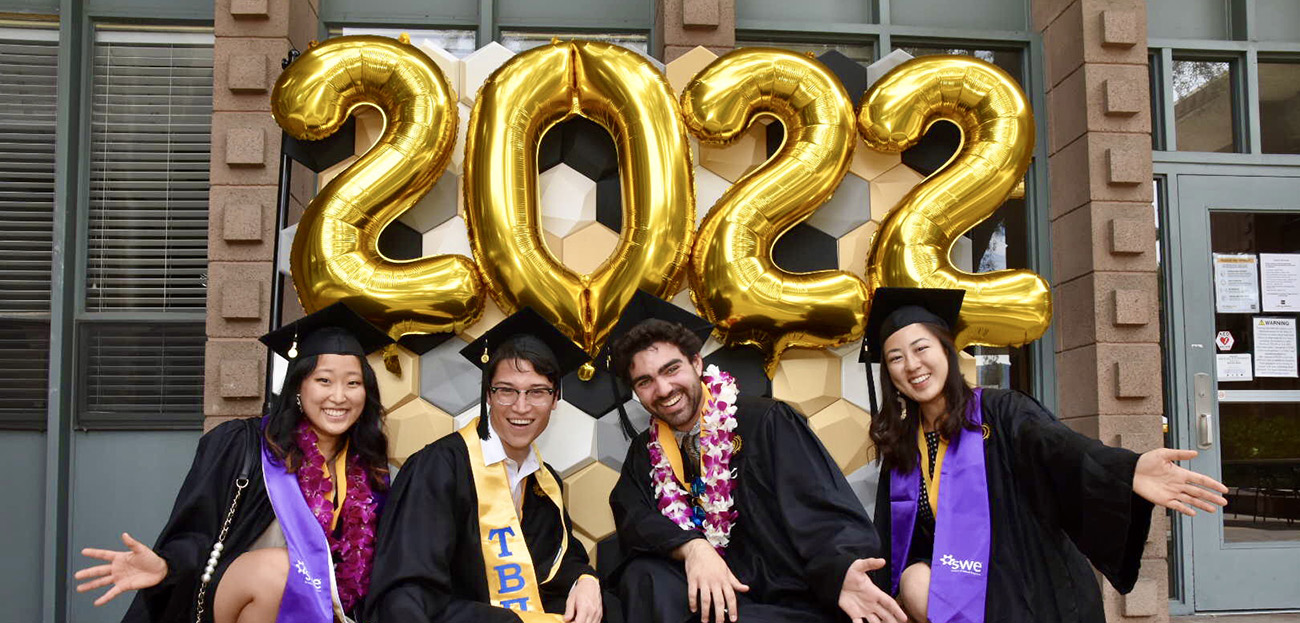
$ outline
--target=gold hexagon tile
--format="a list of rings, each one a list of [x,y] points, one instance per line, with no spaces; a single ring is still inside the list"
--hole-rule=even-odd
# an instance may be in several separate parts
[[[596,541],[600,540],[614,533],[615,527],[613,516],[608,501],[610,492],[619,478],[618,472],[603,463],[596,462],[583,468],[565,479],[564,484],[569,513],[576,527]]]
[[[767,160],[766,143],[766,123],[754,123],[731,143],[721,146],[702,144],[699,165],[733,184],[738,180]]]
[[[899,202],[907,193],[924,179],[921,175],[905,165],[901,164],[892,168],[870,181],[872,220],[879,222],[883,221],[887,214],[894,209]]]
[[[587,553],[589,562],[593,568],[595,567],[597,542],[587,535],[576,529],[573,534],[575,538]]]
[[[870,423],[870,415],[864,410],[845,400],[838,400],[808,419],[810,425],[843,473],[848,474],[867,464],[870,460],[872,446],[868,434]]]
[[[878,223],[869,221],[845,235],[837,240],[838,254],[838,268],[847,271],[859,276],[864,276],[866,271],[866,262],[874,236],[879,227]]]
[[[458,335],[467,342],[472,342],[480,337],[490,329],[506,318],[506,315],[490,296],[485,295],[484,311],[479,321],[467,328]]]
[[[974,356],[963,351],[958,351],[959,365],[963,377],[969,386],[978,387],[977,361]]]
[[[784,352],[772,381],[773,397],[791,404],[806,417],[810,417],[836,401],[841,396],[841,361],[834,353],[822,350],[802,349],[791,349]]]
[[[384,131],[384,116],[380,111],[372,106],[361,106],[354,111],[353,115],[356,120],[355,140],[354,145],[356,155],[364,154],[378,141]]]
[[[856,144],[852,161],[851,160],[849,171],[860,178],[871,181],[901,163],[901,154],[880,152],[870,148],[860,139]]]
[[[410,456],[428,444],[455,431],[455,422],[453,417],[424,400],[417,398],[388,413],[386,417],[385,430],[389,444],[389,457],[392,462],[400,467]]]
[[[394,348],[400,369],[400,374],[395,374],[387,369],[384,358],[386,349],[382,349],[368,356],[368,361],[375,372],[378,382],[382,405],[390,412],[419,396],[420,371],[419,366],[420,358],[407,349],[399,345]]]
[[[562,263],[575,272],[581,274],[589,274],[595,272],[611,255],[617,247],[620,236],[599,222],[594,222],[580,228],[563,239],[561,257]]]
[[[710,63],[719,56],[705,47],[696,47],[666,65],[665,72],[670,86],[675,94],[679,96],[684,89],[694,77]]]

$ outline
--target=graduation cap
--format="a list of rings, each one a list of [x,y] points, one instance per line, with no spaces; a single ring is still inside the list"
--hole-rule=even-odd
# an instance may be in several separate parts
[[[585,351],[530,307],[524,307],[500,322],[461,350],[460,354],[482,370],[483,374],[478,433],[483,440],[490,436],[487,413],[487,393],[491,380],[489,376],[493,368],[492,354],[501,346],[513,340],[520,340],[525,348],[553,356],[558,366],[557,379],[563,377],[586,363],[589,358]],[[560,388],[557,382],[557,399]]]
[[[272,331],[260,337],[260,341],[273,351],[289,360],[304,357],[326,354],[356,355],[363,358],[368,354],[394,342],[390,336],[369,322],[340,301]]]
[[[610,384],[615,396],[621,426],[625,435],[629,438],[634,437],[637,432],[632,425],[620,398],[617,375],[612,369],[612,347],[634,328],[646,320],[657,319],[682,325],[704,342],[714,328],[713,324],[698,315],[642,290],[637,290],[623,310],[618,321],[606,340],[606,345],[597,359],[597,365],[603,367],[610,375]]]
[[[873,414],[878,410],[871,364],[880,362],[886,339],[898,330],[915,323],[935,324],[951,332],[956,326],[965,291],[957,289],[881,287],[874,291],[859,359],[866,367],[871,410]]]

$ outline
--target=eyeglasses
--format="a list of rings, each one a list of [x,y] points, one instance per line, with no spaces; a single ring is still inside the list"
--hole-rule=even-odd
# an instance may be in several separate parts
[[[544,406],[549,404],[555,393],[555,388],[532,388],[522,391],[518,389],[509,387],[490,387],[489,391],[495,404],[502,406],[511,406],[516,403],[521,393],[525,395],[526,403],[532,406]]]

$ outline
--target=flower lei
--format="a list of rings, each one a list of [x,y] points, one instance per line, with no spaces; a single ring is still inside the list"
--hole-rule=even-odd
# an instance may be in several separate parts
[[[340,538],[336,539],[330,527],[333,517],[332,503],[329,497],[333,490],[333,483],[325,477],[325,459],[317,447],[318,438],[305,419],[296,428],[295,441],[304,456],[304,463],[297,471],[298,482],[309,507],[325,532],[331,551],[337,554],[340,561],[334,568],[339,597],[344,610],[351,611],[367,593],[374,551],[375,530],[377,503],[361,461],[356,459],[348,461],[346,470],[347,490],[340,515],[342,527]]]
[[[698,500],[704,516],[698,525],[695,520],[689,493],[677,479],[659,441],[658,426],[650,426],[648,448],[652,466],[651,476],[660,512],[684,530],[702,529],[708,542],[721,554],[725,553],[732,528],[738,517],[738,511],[733,510],[733,486],[730,464],[733,452],[737,390],[734,378],[714,365],[706,369],[703,377],[711,395],[701,420],[700,449],[704,490]]]

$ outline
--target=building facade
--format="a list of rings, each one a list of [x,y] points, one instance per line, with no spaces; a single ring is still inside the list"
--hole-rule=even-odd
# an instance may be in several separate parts
[[[0,593],[17,621],[117,621],[126,600],[98,609],[71,589],[82,546],[110,546],[124,529],[148,543],[159,530],[202,431],[230,418],[259,416],[277,366],[255,338],[301,313],[285,262],[294,224],[319,190],[356,160],[348,158],[317,173],[281,155],[281,132],[270,114],[270,92],[289,53],[342,33],[406,34],[437,61],[459,96],[461,146],[477,90],[494,67],[554,37],[611,41],[640,52],[661,68],[675,93],[714,57],[751,45],[786,48],[822,58],[854,96],[902,57],[945,53],[975,56],[1000,66],[1022,87],[1035,114],[1038,137],[1023,188],[956,246],[953,261],[968,270],[1030,268],[1052,284],[1055,319],[1045,338],[1023,348],[972,350],[967,373],[982,384],[1013,387],[1035,395],[1078,431],[1139,452],[1164,445],[1201,450],[1191,466],[1230,485],[1228,513],[1184,518],[1155,515],[1138,586],[1128,596],[1104,589],[1108,620],[1158,621],[1199,612],[1300,610],[1300,381],[1296,373],[1296,320],[1300,302],[1300,6],[1290,0],[1036,0],[920,1],[528,0],[0,0],[0,363],[0,460],[11,476],[1,538]],[[901,155],[875,154],[860,143],[845,180],[815,218],[778,241],[773,255],[787,269],[859,271],[879,220],[905,193],[943,166],[959,138],[940,124],[923,144]],[[617,244],[622,220],[613,146],[600,128],[577,120],[540,140],[539,190],[547,247],[578,273],[596,270]],[[773,377],[751,386],[797,405],[860,493],[871,485],[862,371],[852,347],[790,354]],[[454,354],[454,341],[428,349],[412,346],[393,354],[399,375],[378,362],[395,464],[476,409],[476,377]],[[548,441],[543,454],[562,471],[580,540],[597,556],[613,528],[603,504],[624,448],[605,404],[566,383],[567,401],[551,424],[567,437]],[[394,260],[468,251],[460,157],[455,156],[427,199],[384,232],[379,249]],[[781,125],[764,120],[732,146],[693,145],[699,213],[781,146]],[[382,132],[381,116],[363,111],[356,120],[354,152],[363,153]],[[713,344],[708,355],[725,367],[753,369],[747,354]],[[459,337],[469,341],[502,313],[491,303],[484,319]]]

